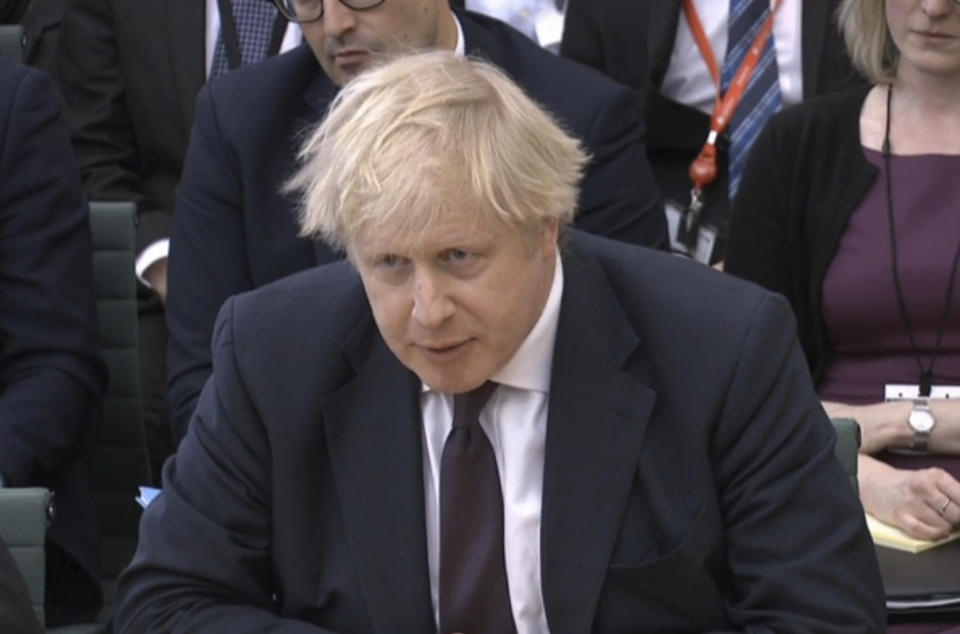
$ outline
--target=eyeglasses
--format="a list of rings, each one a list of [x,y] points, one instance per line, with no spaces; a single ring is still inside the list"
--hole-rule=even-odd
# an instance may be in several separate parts
[[[323,0],[272,0],[280,13],[291,22],[300,23],[306,23],[318,20],[323,16]],[[365,11],[381,5],[385,0],[338,0],[345,6],[354,11]]]

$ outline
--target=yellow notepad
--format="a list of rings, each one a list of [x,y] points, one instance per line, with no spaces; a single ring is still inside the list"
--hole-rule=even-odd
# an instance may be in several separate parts
[[[942,539],[933,541],[918,539],[910,536],[899,529],[883,522],[866,513],[867,526],[875,544],[903,551],[914,553],[922,552],[960,538],[960,530],[954,532]]]

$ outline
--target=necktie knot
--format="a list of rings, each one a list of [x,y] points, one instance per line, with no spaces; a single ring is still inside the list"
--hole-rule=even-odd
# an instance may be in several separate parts
[[[463,427],[478,424],[480,413],[497,387],[496,382],[486,381],[485,383],[471,391],[460,394],[454,395],[454,412],[453,423],[454,427]]]

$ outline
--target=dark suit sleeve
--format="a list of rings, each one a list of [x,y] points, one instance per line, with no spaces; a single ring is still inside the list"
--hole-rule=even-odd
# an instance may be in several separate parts
[[[200,392],[211,370],[210,346],[212,330],[218,311],[227,297],[254,288],[247,266],[246,242],[242,220],[243,193],[238,156],[234,147],[227,140],[219,123],[213,91],[207,86],[198,95],[196,118],[180,185],[177,191],[176,217],[170,255],[167,315],[170,334],[168,358],[168,405],[175,442],[183,437]]]
[[[609,4],[600,0],[569,0],[560,52],[562,56],[588,66],[617,81],[630,86],[634,89],[620,88],[599,114],[587,142],[595,158],[585,178],[577,227],[586,231],[628,242],[665,250],[669,244],[662,200],[647,154],[645,123],[643,119],[643,90],[637,88],[645,85],[646,43],[642,35],[631,41],[630,76],[623,76],[614,65],[609,48],[616,34],[604,33],[601,14],[609,8]],[[647,23],[641,19],[630,27],[640,34]],[[644,4],[642,9],[631,9],[630,20],[636,19],[635,12],[644,15],[648,12]]]
[[[669,246],[665,213],[656,182],[646,154],[645,129],[638,98],[626,88],[617,86],[612,97],[598,114],[586,142],[593,157],[583,182],[576,227],[588,232],[631,243],[664,250]]]
[[[236,363],[231,300],[225,304],[215,327],[215,374],[201,395],[189,432],[173,458],[164,466],[163,493],[150,504],[141,521],[139,545],[134,560],[118,581],[117,631],[252,634],[271,632],[322,634],[325,630],[275,615],[272,563],[271,502],[272,481],[269,438],[246,391]]]
[[[883,632],[885,619],[884,596],[872,543],[867,532],[862,508],[834,453],[835,433],[814,394],[805,360],[795,339],[791,309],[781,297],[767,294],[758,304],[742,342],[719,422],[712,437],[711,455],[724,524],[730,585],[725,602],[731,622],[750,632]]]
[[[788,207],[781,186],[782,176],[793,162],[790,157],[782,155],[777,142],[777,117],[761,133],[752,148],[745,167],[736,199],[733,203],[725,261],[725,271],[783,295],[795,306],[793,275],[789,255],[797,250],[788,240]]]
[[[10,90],[0,101],[0,470],[14,486],[46,484],[79,456],[96,436],[105,372],[99,355],[92,275],[92,256],[87,207],[83,199],[66,129],[60,117],[59,101],[54,86],[44,73],[5,65],[0,72],[0,94]],[[11,68],[22,76],[19,81],[9,81]]]
[[[65,116],[71,131],[74,148],[78,158],[84,190],[90,200],[128,200],[136,203],[138,211],[137,252],[141,251],[155,241],[168,238],[172,227],[172,209],[164,209],[148,194],[141,176],[141,159],[134,127],[126,105],[119,47],[111,0],[68,0],[60,32],[58,78],[65,103]]]

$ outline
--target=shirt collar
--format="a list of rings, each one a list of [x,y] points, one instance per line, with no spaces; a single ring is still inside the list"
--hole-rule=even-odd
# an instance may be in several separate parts
[[[454,19],[457,29],[457,43],[454,50],[456,55],[461,56],[465,55],[465,36],[459,19],[454,12]]]
[[[548,297],[540,316],[533,328],[508,362],[490,378],[493,382],[525,390],[549,393],[553,354],[564,282],[561,258],[558,251],[555,258],[555,269],[553,279]]]

